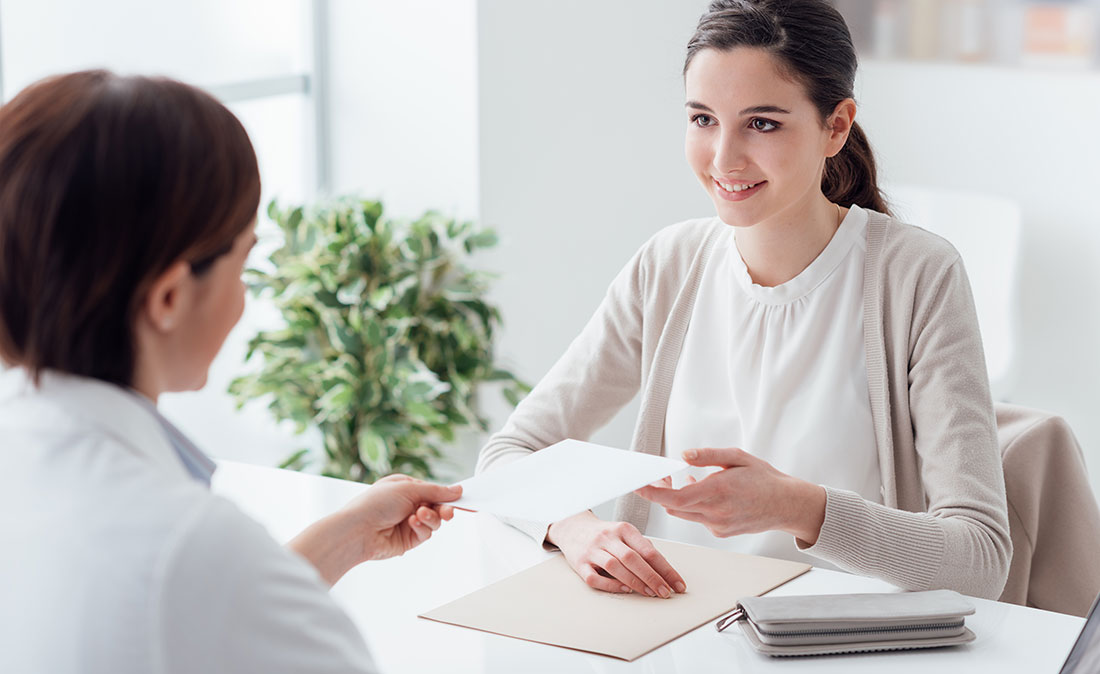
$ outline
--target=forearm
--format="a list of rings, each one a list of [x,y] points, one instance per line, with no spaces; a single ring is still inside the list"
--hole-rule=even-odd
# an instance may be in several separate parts
[[[330,586],[334,584],[349,570],[364,561],[362,541],[354,535],[350,516],[342,510],[320,520],[309,526],[288,543],[287,547],[307,559],[317,570],[326,583]]]
[[[941,516],[895,509],[865,500],[854,492],[829,489],[826,516],[818,541],[803,551],[828,561],[847,571],[881,578],[906,590],[953,589],[967,595],[996,599],[1004,586],[1011,550],[998,537],[994,528],[981,522],[980,516]]]

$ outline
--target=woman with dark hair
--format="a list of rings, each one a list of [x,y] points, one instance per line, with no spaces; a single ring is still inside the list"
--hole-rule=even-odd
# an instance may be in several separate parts
[[[383,479],[342,509],[308,528],[284,548],[235,507],[207,490],[215,465],[155,410],[159,393],[200,388],[216,352],[244,309],[242,269],[252,244],[261,186],[255,154],[240,121],[209,95],[176,81],[91,71],[49,78],[29,87],[0,109],[0,358],[13,369],[3,374],[0,420],[4,465],[0,486],[0,534],[3,538],[0,672],[344,672],[373,670],[363,639],[325,589],[361,561],[397,556],[427,539],[454,511],[441,503],[458,498],[460,490],[398,476]]]
[[[593,319],[482,452],[478,469],[489,469],[566,438],[586,438],[640,391],[641,405],[631,449],[680,457],[696,468],[678,489],[667,479],[619,499],[615,522],[603,522],[588,512],[554,523],[519,523],[534,539],[559,546],[572,567],[590,586],[612,592],[636,592],[667,597],[686,583],[642,534],[803,561],[881,578],[905,589],[945,588],[996,599],[1004,586],[1011,553],[1003,476],[983,352],[969,284],[958,254],[945,240],[892,218],[878,186],[871,146],[855,121],[853,86],[857,63],[848,29],[839,13],[825,0],[714,0],[689,41],[685,67],[687,161],[715,205],[717,216],[667,227],[646,243],[614,280]]]

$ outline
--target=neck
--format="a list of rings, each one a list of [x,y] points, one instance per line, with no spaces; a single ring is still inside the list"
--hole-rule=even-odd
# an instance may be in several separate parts
[[[809,203],[793,206],[769,219],[737,230],[737,248],[754,283],[766,287],[773,287],[787,282],[794,278],[813,262],[832,239],[846,211],[830,201],[819,192]]]
[[[132,389],[150,400],[154,405],[158,402],[159,394],[166,390],[155,370],[148,361],[149,359],[139,350],[134,369],[131,385]]]

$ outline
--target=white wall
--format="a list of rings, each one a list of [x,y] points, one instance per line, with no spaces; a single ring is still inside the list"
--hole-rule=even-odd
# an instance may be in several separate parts
[[[479,7],[479,108],[482,220],[501,231],[502,243],[489,266],[502,274],[492,296],[501,306],[506,325],[499,344],[502,357],[531,382],[537,381],[564,350],[594,311],[611,279],[645,240],[660,228],[680,220],[713,213],[710,203],[687,169],[682,147],[685,124],[681,72],[684,47],[704,6],[704,1],[622,0],[537,2],[532,0],[481,0]],[[594,439],[611,445],[628,446],[636,412],[636,401]]]
[[[477,216],[476,0],[422,0],[416,3],[381,0],[333,0],[330,4],[328,55],[330,70],[330,120],[334,192],[355,192],[367,197],[381,197],[390,213],[412,216],[430,208],[469,219]]]

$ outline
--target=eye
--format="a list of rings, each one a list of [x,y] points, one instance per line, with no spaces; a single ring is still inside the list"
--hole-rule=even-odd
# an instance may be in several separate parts
[[[779,124],[769,120],[761,118],[754,118],[750,120],[749,126],[754,130],[763,133],[771,132],[779,128]]]
[[[707,114],[701,113],[691,116],[691,123],[699,127],[704,128],[712,126],[717,123],[713,117]]]

